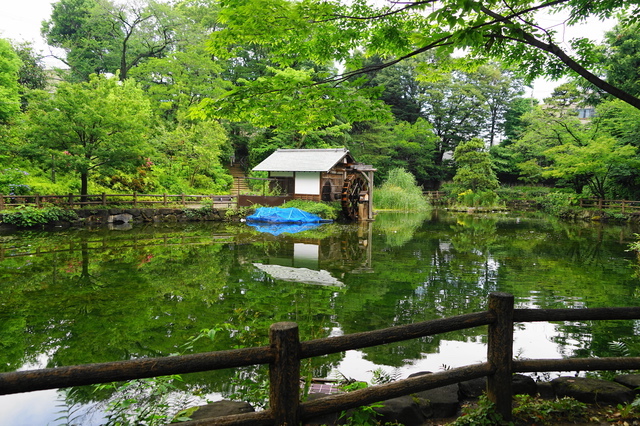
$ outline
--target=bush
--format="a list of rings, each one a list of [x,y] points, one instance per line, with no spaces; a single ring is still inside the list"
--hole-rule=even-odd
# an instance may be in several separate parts
[[[30,193],[31,187],[25,183],[26,177],[29,173],[16,168],[8,168],[0,170],[0,194],[17,195],[25,195]]]
[[[14,211],[7,211],[2,213],[2,222],[20,227],[30,227],[50,223],[55,221],[64,220],[70,221],[78,219],[75,212],[71,210],[65,210],[59,207],[51,206],[49,207],[39,208],[31,206],[20,206]]]
[[[550,192],[544,196],[537,198],[536,201],[540,203],[544,211],[555,216],[561,216],[569,214],[577,198],[576,194],[559,192]]]
[[[474,192],[470,189],[469,189],[459,194],[458,195],[457,200],[459,204],[470,207],[481,207],[479,206],[488,207],[495,206],[498,201],[498,197],[495,192],[491,190]]]
[[[337,219],[341,209],[340,204],[336,202],[329,203],[317,202],[302,200],[291,200],[282,205],[283,208],[296,208],[318,216],[324,219],[329,219],[333,220]]]

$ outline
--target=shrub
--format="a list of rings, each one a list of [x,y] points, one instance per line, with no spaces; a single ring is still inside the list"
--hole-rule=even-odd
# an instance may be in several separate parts
[[[0,170],[0,193],[11,195],[22,195],[29,194],[31,190],[31,187],[25,183],[26,177],[29,173],[16,168],[8,168]]]
[[[496,193],[492,190],[480,191],[475,192],[469,189],[459,194],[458,195],[457,202],[462,205],[472,207],[487,206],[485,207],[495,206],[498,201],[498,197]]]
[[[203,199],[201,202],[201,207],[194,209],[187,209],[184,211],[186,217],[193,220],[196,219],[201,219],[207,216],[214,214],[217,212],[211,199]]]
[[[283,208],[296,208],[321,217],[321,218],[334,220],[337,219],[341,208],[338,202],[327,203],[302,200],[291,200],[282,205]]]
[[[551,192],[535,200],[541,204],[543,211],[544,211],[555,216],[563,216],[570,212],[572,206],[577,198],[576,194],[559,192]]]
[[[569,397],[565,397],[553,400],[545,400],[526,395],[516,395],[514,398],[516,403],[513,412],[513,416],[517,419],[526,422],[532,422],[536,424],[545,425],[557,424],[559,421],[575,423],[573,422],[585,421],[587,417],[587,405]]]
[[[485,425],[494,426],[508,424],[496,410],[495,405],[488,399],[486,395],[481,395],[476,406],[473,407],[468,405],[463,407],[461,416],[450,424],[453,426],[474,425],[473,426]]]
[[[52,206],[41,208],[30,206],[21,206],[13,211],[7,211],[2,214],[2,220],[4,223],[11,224],[21,227],[30,227],[49,223],[60,220],[69,220],[69,221],[77,219],[77,216],[75,212],[71,210],[66,210],[59,207]]]

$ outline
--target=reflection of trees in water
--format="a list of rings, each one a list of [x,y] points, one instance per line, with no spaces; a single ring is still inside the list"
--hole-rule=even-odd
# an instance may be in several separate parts
[[[346,334],[484,310],[490,291],[507,291],[515,294],[517,303],[543,307],[563,307],[581,304],[588,307],[630,305],[638,283],[625,257],[620,228],[580,226],[558,222],[517,222],[514,218],[450,217],[427,221],[422,215],[380,215],[367,231],[355,225],[333,225],[321,233],[278,237],[262,236],[237,224],[143,228],[121,233],[67,231],[49,235],[31,234],[26,238],[0,237],[6,251],[0,262],[0,341],[3,345],[0,361],[6,371],[14,370],[47,352],[49,366],[118,360],[146,356],[164,356],[178,351],[180,346],[203,328],[229,323],[233,332],[220,334],[214,342],[198,342],[196,352],[266,344],[269,325],[278,321],[298,321],[302,340],[328,336],[335,328]],[[318,244],[318,266],[345,284],[343,289],[279,281],[252,266],[257,259],[293,256],[295,243]],[[437,351],[442,340],[478,341],[486,330],[479,328],[363,350],[368,360],[379,364],[398,366]],[[613,333],[634,336],[637,330],[628,327],[560,326],[556,343],[580,341],[580,353],[603,354]],[[184,386],[215,389],[230,381],[230,372],[210,372],[188,376]],[[342,358],[342,353],[309,361],[314,376],[325,376]]]
[[[406,213],[394,212],[383,215],[378,215],[374,224],[375,231],[384,234],[386,241],[386,245],[392,247],[401,247],[413,238],[416,231],[429,216],[429,212],[411,213]]]
[[[132,233],[129,238],[98,238],[94,233],[67,234],[68,240],[58,246],[43,242],[40,255],[26,256],[0,263],[2,275],[12,279],[0,287],[3,297],[3,312],[11,312],[12,319],[0,314],[0,340],[11,345],[11,350],[3,350],[0,358],[5,370],[14,370],[47,352],[48,367],[154,356],[165,356],[179,351],[179,347],[202,328],[229,323],[235,331],[218,337],[215,342],[201,342],[194,348],[197,352],[267,344],[269,324],[280,321],[297,321],[304,339],[327,336],[336,323],[334,302],[336,289],[291,283],[284,285],[256,271],[250,263],[237,261],[282,252],[282,241],[240,244],[219,243],[204,229],[195,232]],[[184,386],[214,390],[229,382],[229,371],[189,375]],[[338,363],[343,355],[338,354],[310,361],[309,368],[319,374],[326,373]]]

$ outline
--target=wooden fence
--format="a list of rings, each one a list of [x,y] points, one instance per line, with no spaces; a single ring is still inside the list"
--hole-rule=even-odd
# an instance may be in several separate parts
[[[580,199],[580,208],[596,208],[600,210],[607,209],[619,210],[623,213],[636,213],[640,214],[640,201],[618,200],[592,199]]]
[[[488,310],[480,312],[360,333],[300,342],[297,324],[290,322],[275,323],[270,327],[269,346],[168,357],[144,359],[5,373],[0,374],[0,394],[8,394],[83,385],[263,364],[269,364],[270,384],[270,408],[264,411],[181,423],[186,426],[217,425],[298,425],[303,420],[413,393],[486,376],[488,398],[494,402],[499,413],[509,420],[512,416],[512,374],[526,372],[620,370],[640,369],[640,358],[606,358],[513,360],[513,322],[609,320],[629,320],[640,319],[640,308],[550,309],[514,309],[514,298],[512,294],[496,292],[489,295]],[[331,395],[315,400],[300,403],[300,361],[304,359],[486,325],[488,326],[488,346],[486,362],[410,378],[346,393]]]
[[[72,194],[64,195],[8,195],[0,194],[0,210],[12,207],[31,205],[38,207],[49,204],[70,208],[86,206],[115,206],[130,205],[134,207],[146,207],[179,205],[184,207],[202,204],[209,201],[213,203],[214,208],[234,208],[236,203],[236,196],[230,195],[194,195],[180,194],[176,195],[166,194],[139,194],[135,192],[131,194],[90,194],[85,196]]]
[[[440,200],[444,198],[447,194],[447,192],[441,191],[423,191],[423,195],[428,199],[431,200]]]

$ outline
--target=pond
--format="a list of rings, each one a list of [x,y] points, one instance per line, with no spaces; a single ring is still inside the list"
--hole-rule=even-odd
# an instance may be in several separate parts
[[[640,302],[640,285],[636,255],[625,250],[637,231],[633,227],[582,222],[568,223],[536,214],[466,215],[435,211],[424,214],[380,213],[372,224],[327,224],[295,234],[262,232],[244,223],[202,223],[135,225],[128,228],[14,232],[0,235],[0,369],[10,371],[161,356],[268,344],[268,325],[280,321],[297,321],[302,340],[353,333],[485,310],[489,292],[502,291],[514,294],[517,307],[550,308],[637,306]],[[302,368],[312,377],[347,378],[370,381],[377,370],[399,379],[417,371],[436,371],[486,360],[486,327],[311,359]],[[638,323],[631,321],[518,324],[514,352],[519,358],[554,358],[570,356],[609,356],[617,351],[640,352]],[[24,425],[73,423],[98,424],[105,421],[101,411],[115,396],[114,390],[82,387],[66,391],[45,391],[0,397],[0,424]],[[267,372],[263,367],[236,372],[231,370],[185,375],[176,387],[210,400],[220,399],[240,389],[242,380],[263,381]],[[194,339],[206,328],[213,337]]]

